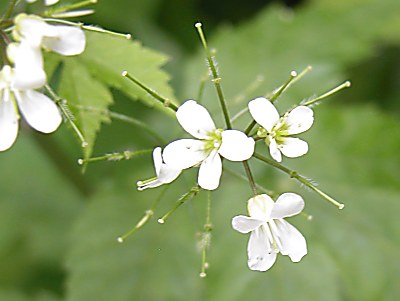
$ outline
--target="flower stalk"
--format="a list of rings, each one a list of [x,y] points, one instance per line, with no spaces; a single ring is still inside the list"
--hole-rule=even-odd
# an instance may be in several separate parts
[[[199,21],[195,26],[197,30],[204,49],[205,49],[207,59],[211,73],[213,78],[212,81],[216,89],[221,108],[223,112],[224,117],[227,129],[231,129],[232,127],[230,118],[224,95],[222,90],[221,83],[221,79],[218,73],[214,59],[208,47],[206,39],[204,33],[202,29],[202,25]]]
[[[325,98],[326,98],[336,93],[341,90],[342,90],[351,86],[351,82],[349,81],[347,81],[342,84],[327,92],[319,96],[303,102],[301,102],[301,105],[306,106],[310,106]]]
[[[81,142],[81,147],[86,147],[88,144],[81,131],[75,122],[75,118],[72,114],[72,113],[69,109],[67,101],[56,94],[54,90],[48,85],[46,84],[44,87],[50,95],[59,108],[63,116],[67,121],[73,130],[76,134],[78,138]]]
[[[193,187],[179,199],[173,208],[171,209],[164,215],[160,218],[158,219],[158,223],[162,224],[166,223],[165,222],[171,214],[187,201],[193,198],[201,189],[198,185],[196,185]]]
[[[102,156],[87,158],[86,159],[82,158],[78,159],[78,164],[81,165],[94,162],[103,161],[112,161],[129,160],[135,157],[146,154],[150,153],[153,151],[150,149],[145,149],[147,150],[131,151],[127,151],[116,153],[106,154]]]
[[[171,100],[162,96],[155,91],[144,84],[132,76],[126,71],[122,71],[122,76],[126,77],[144,90],[152,96],[157,100],[162,103],[165,107],[172,109],[173,111],[177,111],[178,109],[178,107],[174,104],[173,104]]]
[[[345,205],[337,201],[322,191],[314,185],[307,179],[299,174],[298,173],[297,171],[292,170],[281,164],[277,162],[276,161],[263,156],[257,153],[254,153],[254,157],[259,160],[268,164],[284,172],[290,176],[290,177],[295,179],[317,193],[325,199],[334,205],[338,207],[338,209],[343,209]]]
[[[242,162],[249,182],[250,186],[254,196],[257,195],[257,191],[256,184],[249,165],[247,160]]]
[[[202,261],[201,270],[199,276],[204,279],[207,275],[206,270],[208,269],[209,265],[207,258],[208,249],[210,248],[211,240],[212,223],[211,222],[211,196],[210,192],[208,192],[207,197],[207,205],[206,218],[206,222],[203,227],[204,231],[203,229],[201,240]]]
[[[145,225],[150,219],[154,214],[155,209],[165,193],[168,187],[166,186],[164,190],[161,193],[158,198],[156,198],[152,205],[150,209],[147,209],[142,217],[137,223],[134,228],[129,231],[123,235],[118,237],[117,240],[119,243],[123,243],[127,238],[135,233]]]

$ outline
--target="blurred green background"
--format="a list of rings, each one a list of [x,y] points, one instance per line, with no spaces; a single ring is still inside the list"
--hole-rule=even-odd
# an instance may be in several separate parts
[[[136,181],[152,177],[154,173],[150,155],[119,162],[101,162],[90,164],[84,175],[76,162],[82,152],[74,136],[65,125],[53,135],[43,136],[23,125],[15,146],[0,155],[0,300],[88,301],[163,300],[399,300],[400,253],[400,179],[398,171],[400,167],[400,2],[396,0],[233,1],[137,0],[101,0],[96,6],[97,13],[82,20],[109,29],[132,34],[148,50],[141,52],[140,43],[123,57],[106,36],[100,37],[102,48],[93,46],[82,60],[108,55],[122,66],[137,68],[132,74],[179,103],[197,97],[201,80],[207,72],[204,55],[193,24],[202,20],[210,46],[215,49],[223,86],[232,115],[236,114],[253,98],[272,90],[285,81],[291,70],[300,71],[310,64],[314,70],[284,93],[278,104],[282,112],[305,98],[322,93],[350,78],[353,86],[315,107],[315,125],[303,137],[311,145],[307,156],[295,159],[284,159],[284,163],[319,184],[319,188],[346,204],[345,210],[339,210],[285,175],[255,160],[249,161],[259,184],[278,193],[289,191],[300,193],[306,201],[306,212],[313,216],[312,222],[300,215],[289,220],[307,237],[309,254],[296,264],[281,255],[272,269],[264,274],[248,270],[246,249],[248,237],[232,230],[230,224],[232,216],[246,213],[246,202],[252,196],[247,182],[229,171],[223,174],[220,188],[211,194],[213,231],[207,279],[200,279],[201,255],[197,247],[205,219],[207,193],[201,193],[174,213],[163,226],[155,221],[171,208],[179,197],[190,189],[195,181],[196,171],[188,171],[166,189],[162,188],[141,192],[136,191]],[[98,70],[88,63],[88,70],[112,88],[97,92],[111,110],[149,123],[165,141],[159,141],[139,127],[117,120],[103,124],[97,136],[93,156],[128,150],[149,149],[181,137],[183,132],[172,116],[149,107],[149,98],[119,83],[108,70]],[[157,198],[161,199],[154,218],[142,229],[121,245],[115,239],[133,227]],[[221,127],[223,122],[213,85],[207,82],[202,99]],[[237,173],[245,174],[240,165],[224,162],[224,166]],[[245,114],[234,125],[239,128],[248,124],[250,116]],[[59,93],[67,95],[69,85],[60,83]],[[150,67],[143,58],[157,62]],[[78,70],[72,79],[82,80]],[[73,96],[83,98],[79,89]],[[7,1],[2,1],[0,8],[4,9]]]

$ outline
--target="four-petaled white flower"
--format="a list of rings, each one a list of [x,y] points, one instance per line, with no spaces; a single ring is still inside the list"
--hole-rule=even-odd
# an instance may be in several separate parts
[[[256,122],[262,126],[257,133],[258,136],[264,138],[269,147],[272,158],[281,163],[282,159],[282,153],[286,156],[292,158],[302,156],[308,152],[308,143],[298,138],[289,137],[289,136],[301,133],[306,131],[313,125],[313,112],[309,107],[303,106],[299,106],[288,112],[282,117],[280,117],[278,112],[274,105],[270,101],[261,97],[251,100],[248,105],[250,113]]]
[[[65,56],[77,55],[83,52],[85,48],[86,42],[85,36],[83,30],[78,27],[62,25],[52,25],[48,24],[41,18],[35,15],[19,14],[14,20],[15,26],[13,30],[13,35],[16,41],[24,41],[35,48],[43,47],[44,49],[53,51]]]
[[[166,184],[170,183],[176,179],[180,174],[182,170],[176,169],[167,165],[163,161],[161,148],[159,146],[153,150],[153,159],[156,175],[156,177],[148,180],[142,181],[137,181],[138,190],[143,190],[149,188],[154,188]]]
[[[298,230],[282,218],[293,216],[301,212],[304,207],[304,201],[299,195],[292,193],[284,193],[279,197],[275,203],[268,195],[264,194],[258,195],[252,198],[248,202],[249,217],[241,215],[237,216],[232,219],[232,227],[236,230],[242,233],[247,233],[251,232],[247,250],[248,252],[248,265],[251,270],[265,271],[271,268],[275,261],[278,251],[283,255],[288,255],[293,262],[299,262],[303,256],[307,255],[307,247],[305,238]]]
[[[45,5],[48,6],[56,4],[56,3],[60,1],[58,0],[44,0]],[[26,0],[26,2],[31,3],[38,1],[36,0]]]
[[[231,161],[243,161],[248,159],[253,155],[255,142],[252,138],[246,136],[244,133],[237,130],[227,130],[217,129],[208,111],[194,100],[188,100],[177,109],[176,116],[183,129],[197,139],[183,139],[175,141],[167,145],[164,150],[163,155],[164,162],[168,165],[181,170],[200,164],[198,179],[198,183],[203,189],[212,190],[216,189],[219,185],[220,178],[222,173],[222,163],[221,156]]]
[[[36,130],[45,133],[50,133],[56,130],[60,124],[62,120],[60,113],[55,103],[45,95],[34,90],[35,89],[41,87],[41,83],[30,82],[22,86],[20,81],[16,81],[17,75],[15,71],[10,66],[5,65],[0,72],[0,151],[6,150],[12,146],[18,134],[18,122],[19,116],[17,107],[18,107],[28,124]]]

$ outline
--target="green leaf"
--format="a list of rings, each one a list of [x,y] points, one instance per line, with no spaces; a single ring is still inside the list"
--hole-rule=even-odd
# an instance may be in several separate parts
[[[73,114],[76,118],[76,123],[88,144],[84,149],[84,155],[87,159],[92,153],[96,138],[102,123],[109,122],[108,109],[113,103],[113,98],[108,89],[113,88],[119,89],[131,98],[139,100],[149,106],[154,107],[172,116],[172,111],[166,108],[141,88],[121,75],[122,71],[127,70],[132,75],[165,97],[173,101],[174,97],[171,89],[168,84],[169,76],[159,68],[167,61],[167,57],[157,52],[141,46],[139,42],[101,33],[86,32],[87,46],[83,54],[76,57],[62,59],[62,71],[59,77],[58,90],[61,97],[66,99]],[[58,61],[56,56],[48,55],[49,62],[46,66],[51,75],[57,67]]]
[[[132,98],[137,99],[149,106],[154,106],[166,112],[170,112],[142,89],[121,75],[123,71],[127,71],[133,76],[157,92],[170,100],[174,100],[173,92],[168,84],[169,76],[165,72],[159,69],[167,62],[167,57],[158,52],[142,46],[139,42],[104,34],[87,32],[87,49],[79,58],[87,67],[92,76],[106,84],[118,89]]]
[[[88,72],[84,65],[80,64],[79,60],[69,60],[64,63],[59,88],[59,93],[62,98],[67,99],[74,117],[76,118],[76,123],[81,131],[87,145],[83,148],[85,158],[90,157],[93,149],[97,134],[100,129],[101,123],[106,122],[110,122],[107,112],[108,108],[113,102],[112,95],[105,85],[94,78]]]

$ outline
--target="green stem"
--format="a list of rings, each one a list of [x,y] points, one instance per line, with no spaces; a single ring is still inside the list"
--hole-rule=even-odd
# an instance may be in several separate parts
[[[163,190],[159,196],[153,203],[151,207],[152,208],[147,209],[142,217],[137,223],[134,228],[129,231],[123,235],[117,238],[118,243],[123,243],[127,238],[136,232],[144,226],[150,219],[154,214],[155,209],[165,193],[168,187],[167,185]]]
[[[279,97],[282,93],[289,85],[297,76],[297,73],[294,71],[293,70],[290,74],[290,75],[286,82],[274,92],[272,96],[269,100],[272,103],[274,103]]]
[[[328,195],[319,189],[308,180],[304,177],[300,175],[297,171],[292,170],[285,166],[277,162],[276,161],[263,156],[256,153],[255,152],[253,156],[259,160],[264,162],[284,172],[290,176],[290,177],[295,179],[320,195],[331,203],[338,207],[339,209],[343,209],[344,208],[344,204],[338,202]]]
[[[128,40],[132,38],[131,34],[126,34],[115,32],[101,28],[101,27],[90,25],[84,25],[83,23],[79,22],[78,23],[70,21],[60,19],[52,18],[44,18],[44,20],[48,22],[52,22],[62,24],[79,27],[84,30],[96,32],[100,33],[109,34],[115,36],[122,37],[128,39]]]
[[[133,158],[134,157],[150,153],[153,151],[150,149],[146,150],[132,151],[126,151],[119,153],[106,154],[106,155],[84,159],[78,159],[78,164],[81,165],[93,162],[104,161],[112,161],[129,160]]]
[[[207,44],[202,28],[202,24],[200,23],[196,23],[195,26],[198,32],[201,41],[206,53],[207,59],[211,73],[213,78],[212,80],[217,92],[221,108],[223,112],[224,117],[227,129],[231,129],[232,127],[227,106],[220,82],[221,80],[216,67],[212,56]]]
[[[249,124],[244,133],[247,135],[249,135],[249,134],[254,127],[257,123],[254,119],[253,119],[251,123]]]
[[[166,107],[171,109],[175,111],[177,111],[178,107],[172,103],[172,101],[160,95],[155,91],[144,84],[132,76],[126,71],[122,71],[122,76],[126,77],[144,90],[152,96],[159,101]]]
[[[167,218],[176,210],[187,201],[194,197],[201,189],[200,188],[198,185],[195,185],[195,186],[191,188],[191,190],[186,193],[180,198],[179,199],[173,208],[171,209],[164,215],[160,218],[159,217],[158,221],[160,224],[164,224]]]
[[[76,3],[69,4],[53,8],[51,8],[47,10],[43,13],[44,16],[49,17],[62,13],[69,11],[70,11],[84,7],[97,3],[97,0],[87,0],[83,1]]]
[[[332,95],[345,88],[347,88],[351,86],[351,82],[349,81],[347,81],[337,87],[317,97],[301,103],[301,105],[305,106],[309,106],[319,101]]]
[[[251,188],[254,196],[258,195],[257,194],[257,190],[253,175],[252,174],[250,167],[248,163],[248,161],[243,161],[243,165],[246,172],[247,177]]]
[[[227,167],[224,167],[224,170],[230,174],[236,177],[241,180],[248,182],[248,180],[247,176],[245,176],[236,172],[232,170]],[[271,196],[271,197],[275,195],[278,196],[276,193],[276,192],[270,190],[259,184],[255,183],[256,186],[259,191],[262,191]]]
[[[54,90],[48,85],[46,84],[44,87],[48,92],[57,105],[60,109],[63,116],[68,122],[78,137],[78,138],[81,142],[81,147],[86,147],[88,144],[85,139],[82,133],[74,121],[75,118],[73,117],[71,112],[68,107],[67,101],[56,94]]]
[[[206,224],[205,222],[204,226],[204,230],[202,234],[202,246],[201,244],[202,250],[202,262],[201,271],[199,275],[202,278],[206,277],[206,270],[208,267],[207,256],[207,252],[210,246],[211,242],[211,233],[212,229],[211,216],[211,192],[209,191],[208,190],[207,199]]]
[[[3,16],[1,20],[2,21],[10,18],[12,15],[16,5],[19,0],[11,0],[6,11]]]
[[[80,110],[82,110],[92,112],[97,112],[104,115],[116,120],[122,121],[133,125],[138,127],[144,130],[150,134],[157,142],[161,144],[165,144],[164,140],[155,130],[151,128],[145,123],[132,117],[119,113],[107,110],[97,108],[93,107],[88,107],[77,105],[76,105],[72,107],[74,107]]]

